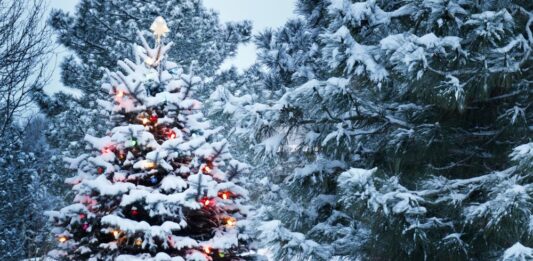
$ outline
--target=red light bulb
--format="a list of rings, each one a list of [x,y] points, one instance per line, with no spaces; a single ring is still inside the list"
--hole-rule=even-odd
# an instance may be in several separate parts
[[[151,117],[150,115],[150,121],[153,123],[157,122],[158,118],[159,117],[155,114],[154,113]]]
[[[174,131],[170,130],[167,135],[168,135],[168,138],[171,139],[175,139],[176,137],[176,133]]]
[[[207,198],[205,198],[201,200],[200,203],[201,203],[203,207],[209,207],[213,203],[215,202],[211,202],[211,200]]]

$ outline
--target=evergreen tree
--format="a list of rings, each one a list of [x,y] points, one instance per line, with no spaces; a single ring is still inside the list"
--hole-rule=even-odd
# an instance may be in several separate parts
[[[105,98],[107,94],[99,89],[106,68],[113,70],[117,69],[117,61],[125,57],[133,57],[134,51],[129,44],[135,40],[137,31],[150,25],[154,16],[166,17],[172,30],[167,37],[175,43],[175,48],[169,51],[169,57],[179,63],[188,71],[202,77],[211,76],[226,58],[235,54],[238,45],[249,40],[251,32],[251,23],[247,21],[222,24],[218,18],[218,14],[205,8],[200,0],[158,0],[154,1],[134,0],[109,1],[105,0],[81,0],[74,14],[70,14],[60,10],[53,10],[48,22],[57,33],[59,43],[65,46],[72,54],[60,64],[62,84],[82,93],[80,97],[60,93],[51,97],[42,93],[36,97],[40,107],[51,121],[48,136],[52,146],[59,149],[64,155],[72,157],[83,151],[82,143],[72,141],[82,140],[85,135],[102,135],[105,129],[102,112],[95,101]],[[54,163],[55,171],[67,175],[68,171],[63,166],[62,157]],[[203,94],[206,90],[199,90],[198,94]]]
[[[60,210],[48,213],[56,227],[54,231],[60,243],[59,248],[48,253],[52,258],[64,260],[242,260],[249,250],[248,237],[245,233],[248,207],[243,204],[248,192],[238,184],[238,176],[248,171],[249,166],[231,158],[226,140],[220,140],[219,129],[212,129],[201,112],[201,103],[192,98],[196,87],[202,82],[201,78],[186,72],[175,63],[166,60],[172,43],[164,44],[159,41],[160,37],[168,33],[166,22],[159,16],[151,28],[156,36],[156,45],[153,49],[140,33],[143,47],[136,46],[137,55],[135,61],[124,60],[117,63],[122,70],[107,74],[103,88],[112,98],[98,102],[111,115],[112,129],[102,138],[86,135],[85,140],[94,151],[69,160],[71,167],[77,171],[77,175],[67,180],[74,185],[75,203]]]
[[[0,143],[0,171],[3,181],[0,185],[0,200],[4,203],[0,210],[0,233],[2,240],[0,240],[0,259],[5,260],[20,260],[30,257],[44,255],[50,245],[48,238],[49,227],[46,223],[46,219],[42,214],[43,210],[58,205],[58,201],[50,191],[50,185],[56,181],[54,175],[44,175],[49,169],[48,162],[50,151],[44,137],[46,126],[44,117],[38,116],[21,125],[14,125],[5,131],[10,135],[10,139],[2,139]]]
[[[305,20],[298,22],[292,21],[277,31],[264,33],[258,37],[260,64],[268,69],[261,78],[261,84],[276,93],[251,102],[244,97],[261,96],[253,90],[238,96],[228,96],[219,102],[215,111],[231,113],[241,138],[256,144],[256,151],[271,158],[269,179],[261,181],[265,186],[262,237],[278,259],[295,259],[328,260],[335,257],[343,259],[425,260],[466,260],[474,258],[493,260],[515,255],[528,257],[531,245],[531,169],[514,166],[508,155],[515,149],[521,152],[531,139],[532,102],[531,81],[533,4],[527,1],[410,0],[398,1],[299,0],[297,8]],[[511,156],[515,162],[529,153]]]

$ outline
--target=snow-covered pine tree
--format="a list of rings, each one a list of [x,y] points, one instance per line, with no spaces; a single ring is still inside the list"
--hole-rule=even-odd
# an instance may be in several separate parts
[[[22,121],[10,127],[6,132],[9,138],[0,139],[0,171],[3,181],[0,185],[0,200],[4,203],[0,210],[0,260],[21,260],[26,258],[45,254],[49,248],[51,242],[47,236],[50,228],[47,224],[47,218],[42,216],[42,211],[60,203],[51,191],[50,184],[55,183],[55,175],[45,175],[50,169],[48,165],[49,155],[54,152],[49,150],[44,136],[46,128],[45,118],[40,115],[26,122]]]
[[[70,160],[71,167],[77,170],[77,175],[67,180],[74,185],[75,203],[58,211],[51,211],[49,215],[55,226],[54,232],[59,242],[59,247],[48,254],[53,258],[64,260],[241,260],[248,251],[248,236],[243,231],[246,227],[248,207],[243,203],[249,193],[238,184],[238,176],[248,171],[249,166],[231,158],[225,140],[217,141],[219,129],[212,129],[201,112],[201,103],[192,98],[195,88],[202,82],[201,78],[187,74],[174,62],[166,61],[172,43],[164,44],[157,40],[153,49],[140,33],[143,46],[136,46],[136,61],[124,60],[119,62],[120,71],[108,73],[103,88],[112,98],[98,102],[110,112],[113,128],[102,138],[86,135],[85,140],[94,151]],[[152,27],[158,39],[167,32],[166,22],[159,16]]]
[[[107,94],[98,88],[106,68],[113,70],[117,69],[117,61],[125,57],[132,57],[134,53],[130,43],[135,41],[137,31],[150,25],[154,16],[162,16],[167,18],[169,27],[173,29],[166,37],[176,44],[169,52],[169,57],[200,77],[210,77],[228,56],[234,55],[238,45],[249,40],[251,32],[251,23],[247,21],[226,23],[220,23],[217,13],[204,7],[201,0],[154,0],[150,1],[140,0],[80,0],[73,15],[60,10],[53,10],[48,23],[56,30],[59,43],[65,46],[72,55],[61,62],[61,80],[64,85],[82,93],[79,97],[62,93],[50,97],[43,93],[35,96],[41,109],[50,119],[48,138],[52,146],[62,151],[63,156],[72,157],[83,152],[83,144],[79,142],[86,134],[101,135],[105,130],[102,113],[95,101],[105,98]],[[63,167],[62,156],[54,162],[55,172],[68,176],[68,171]],[[207,95],[207,91],[199,90],[198,95]]]
[[[531,84],[533,3],[526,1],[413,0],[401,1],[299,0],[296,8],[306,18],[300,34],[288,34],[291,22],[272,37],[259,37],[260,61],[268,70],[262,80],[264,85],[276,90],[276,95],[251,102],[244,97],[258,97],[254,93],[220,99],[218,110],[231,112],[241,137],[257,144],[257,151],[273,156],[271,176],[265,181],[264,214],[263,238],[274,251],[278,259],[305,258],[324,261],[334,257],[349,259],[421,260],[426,259],[462,260],[473,258],[491,260],[515,255],[527,256],[531,246],[531,170],[516,171],[508,156],[516,146],[530,142],[533,114]],[[312,65],[326,63],[326,67]]]

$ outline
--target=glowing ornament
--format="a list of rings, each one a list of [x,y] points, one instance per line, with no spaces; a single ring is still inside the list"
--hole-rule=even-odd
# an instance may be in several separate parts
[[[155,19],[150,28],[150,29],[156,37],[158,43],[160,42],[160,38],[165,36],[170,31],[168,27],[166,22],[163,17],[160,16]]]
[[[59,236],[58,239],[59,242],[62,243],[66,242],[68,239],[66,236]]]
[[[136,239],[135,240],[134,242],[135,246],[140,247],[142,245],[143,241],[140,237]]]
[[[152,176],[150,179],[150,181],[152,184],[156,184],[158,182],[158,178],[156,176]]]
[[[219,254],[218,254],[220,258],[224,258],[225,257],[225,253],[223,252],[219,252]]]

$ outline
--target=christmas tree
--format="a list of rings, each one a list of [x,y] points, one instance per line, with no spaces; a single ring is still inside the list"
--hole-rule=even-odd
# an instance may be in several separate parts
[[[122,71],[108,72],[102,88],[112,96],[106,101],[98,102],[109,113],[112,129],[103,137],[86,136],[85,140],[94,151],[69,160],[70,167],[77,170],[77,175],[69,180],[75,192],[74,203],[60,210],[48,213],[55,226],[54,232],[59,243],[57,248],[49,253],[50,258],[62,260],[241,260],[248,249],[248,237],[243,232],[246,227],[247,206],[243,204],[247,197],[247,191],[238,185],[236,177],[248,171],[248,166],[232,158],[225,140],[218,141],[218,129],[211,129],[201,111],[201,103],[191,97],[195,88],[202,84],[202,79],[187,73],[175,63],[166,60],[166,56],[173,43],[165,43],[163,37],[170,31],[163,17],[158,17],[150,28],[154,34],[154,49],[141,33],[142,46],[135,46],[136,61],[125,60],[118,63]]]

